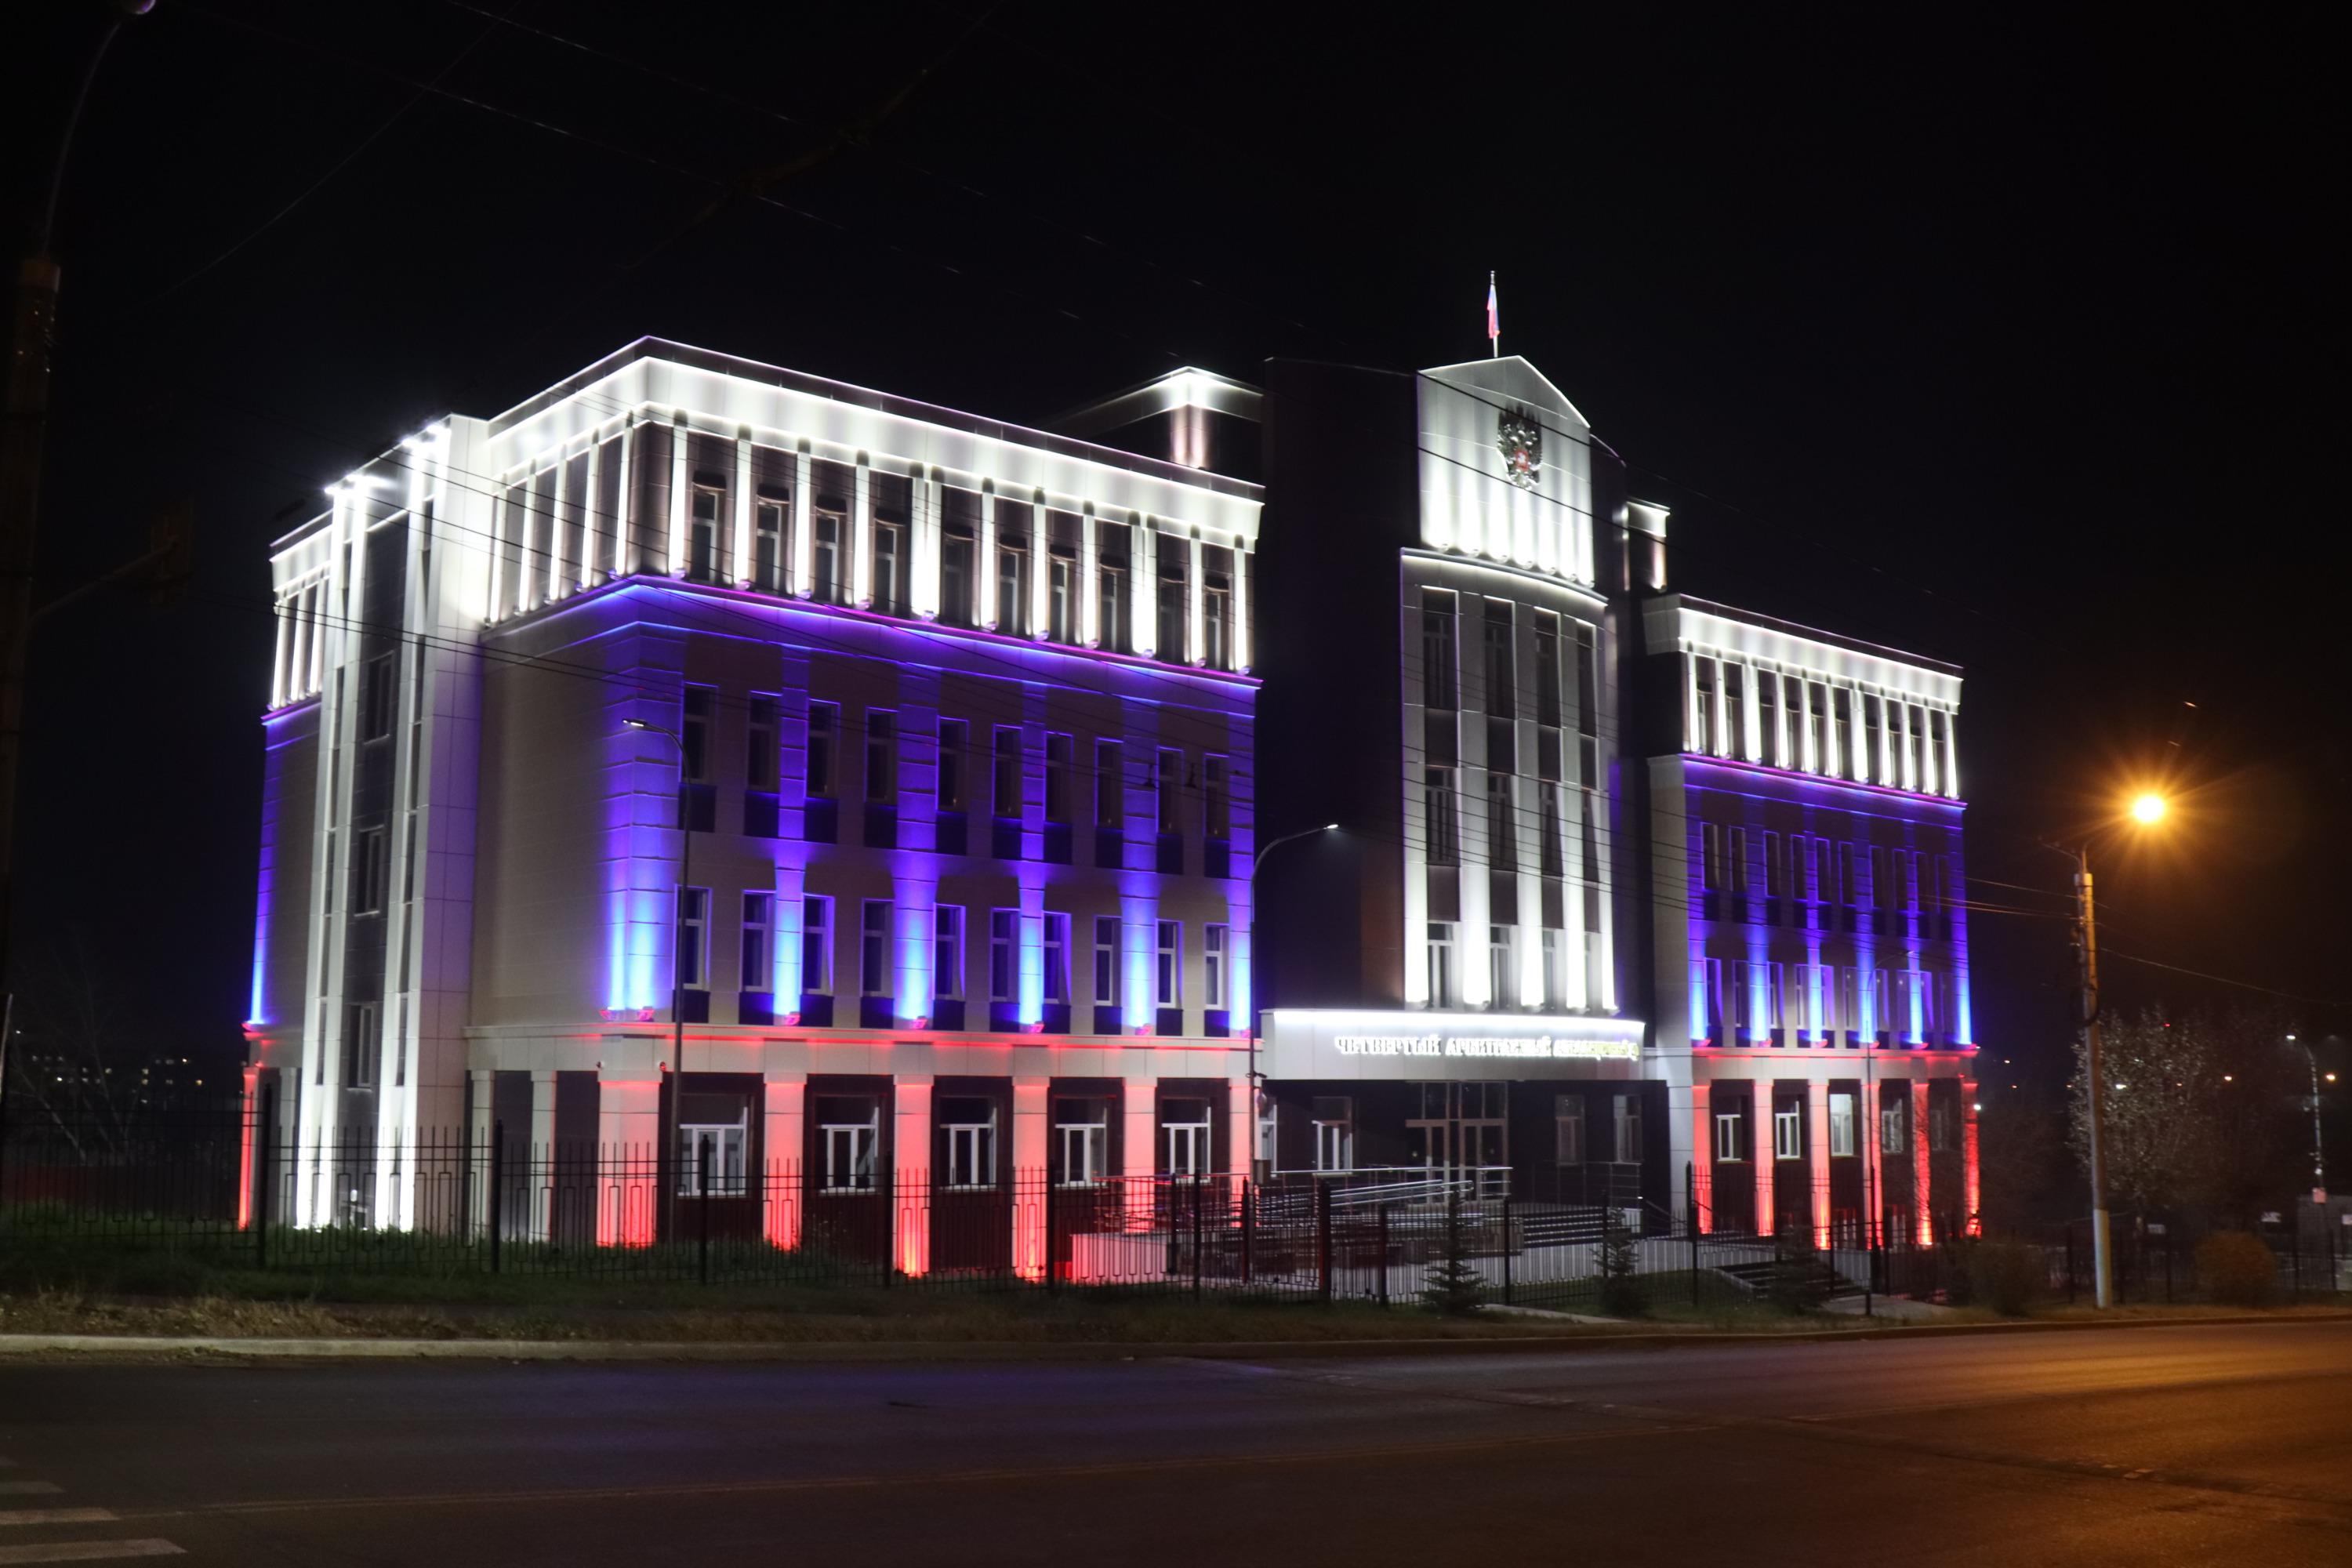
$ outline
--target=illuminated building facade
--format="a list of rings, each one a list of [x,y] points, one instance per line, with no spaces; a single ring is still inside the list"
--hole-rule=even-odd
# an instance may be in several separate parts
[[[452,416],[333,487],[330,510],[273,547],[280,627],[271,687],[247,1091],[304,1141],[382,1150],[364,1182],[293,1172],[291,1223],[427,1224],[407,1147],[439,1128],[608,1163],[591,1215],[525,1204],[515,1234],[653,1239],[670,1192],[713,1178],[737,1234],[857,1236],[910,1272],[986,1260],[938,1258],[911,1189],[997,1203],[1017,1172],[1076,1187],[1116,1176],[1449,1176],[1536,1199],[1680,1213],[1690,1165],[1709,1224],[1744,1230],[1789,1213],[1716,1123],[1798,1111],[1800,1162],[1834,1192],[1863,1095],[1933,1128],[1964,1104],[1969,1041],[1950,670],[1664,595],[1664,513],[1625,496],[1622,468],[1559,390],[1517,358],[1402,374],[1276,361],[1259,390],[1188,369],[1080,409],[1047,434],[667,342],[643,341],[490,420]],[[1857,879],[1767,894],[1813,844]],[[1040,1269],[1034,1219],[1003,1199],[1007,1257]]]

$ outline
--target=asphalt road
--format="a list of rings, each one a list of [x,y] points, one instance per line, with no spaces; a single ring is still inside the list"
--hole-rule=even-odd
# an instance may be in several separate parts
[[[636,1366],[434,1363],[252,1366],[0,1363],[0,1565],[171,1556],[219,1564],[837,1564],[1674,1563],[1932,1564],[2352,1564],[2352,1322],[1659,1351],[1240,1364],[1193,1361],[929,1366]]]

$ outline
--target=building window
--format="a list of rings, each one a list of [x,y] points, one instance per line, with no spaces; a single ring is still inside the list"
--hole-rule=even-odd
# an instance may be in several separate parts
[[[1158,580],[1156,641],[1156,657],[1166,661],[1182,661],[1186,657],[1186,580],[1181,574],[1163,570]]]
[[[1065,912],[1048,911],[1043,915],[1043,1001],[1052,1005],[1066,1005],[1070,999],[1070,915]]]
[[[1555,1159],[1560,1165],[1581,1165],[1586,1160],[1586,1105],[1582,1095],[1559,1094],[1555,1096]]]
[[[698,888],[681,888],[678,892],[677,984],[686,989],[708,988],[708,931],[709,910],[709,890]]]
[[[1954,1148],[1953,1129],[1956,1107],[1939,1099],[1930,1101],[1928,1121],[1928,1145],[1931,1152],[1946,1152]]]
[[[838,1194],[876,1191],[878,1159],[879,1104],[869,1096],[828,1096],[816,1100],[822,1158],[822,1191]]]
[[[747,1192],[747,1137],[746,1114],[740,1110],[733,1121],[682,1121],[677,1129],[678,1195],[691,1197],[705,1194],[717,1197],[740,1197]],[[687,1104],[717,1097],[686,1096]]]
[[[1108,1117],[1105,1103],[1098,1100],[1059,1100],[1055,1102],[1055,1132],[1058,1148],[1061,1186],[1090,1186],[1101,1183],[1108,1175]]]
[[[834,991],[832,911],[833,900],[824,896],[809,896],[803,899],[802,947],[803,958],[803,990],[808,994],[827,994]]]
[[[1705,754],[1718,754],[1721,746],[1716,699],[1717,661],[1710,657],[1693,656],[1695,702],[1692,749]]]
[[[359,739],[363,742],[390,737],[394,723],[397,653],[387,653],[368,659],[362,671]]]
[[[1743,1159],[1744,1112],[1737,1110],[1717,1111],[1715,1116],[1715,1160],[1719,1163],[1739,1162]]]
[[[996,628],[1002,632],[1015,636],[1027,635],[1028,552],[1024,542],[1000,531],[996,554]],[[1004,530],[1006,508],[1000,502],[999,531]]]
[[[1619,1093],[1612,1096],[1615,1161],[1621,1163],[1639,1163],[1643,1159],[1641,1103],[1637,1094]]]
[[[1337,1096],[1314,1096],[1310,1107],[1315,1145],[1315,1171],[1330,1173],[1352,1172],[1354,1149],[1351,1098]]]
[[[835,750],[839,710],[834,703],[813,701],[808,706],[806,753],[806,795],[813,799],[830,799],[835,795]]]
[[[1076,563],[1058,547],[1051,553],[1048,605],[1048,637],[1055,642],[1066,644],[1076,642],[1074,613]]]
[[[1128,647],[1127,614],[1127,595],[1124,572],[1118,564],[1105,560],[1097,565],[1097,621],[1098,647],[1107,651],[1124,652]]]
[[[688,576],[698,582],[712,582],[717,580],[719,530],[724,498],[723,490],[705,486],[696,486],[691,498]]]
[[[1228,758],[1212,755],[1202,758],[1202,774],[1204,794],[1203,816],[1204,836],[1211,842],[1229,841],[1231,837],[1231,802]]]
[[[1796,1161],[1804,1158],[1804,1151],[1801,1110],[1794,1107],[1776,1109],[1773,1113],[1774,1152],[1776,1160]]]
[[[871,804],[895,804],[898,794],[898,748],[895,711],[868,709],[866,714],[866,745],[865,799]]]
[[[1758,760],[1769,765],[1783,765],[1781,724],[1778,700],[1780,681],[1777,675],[1765,671],[1758,671],[1756,683],[1759,733]]]
[[[871,605],[876,611],[887,615],[905,616],[907,604],[906,583],[905,528],[899,523],[878,520],[875,521],[871,574]]]
[[[755,509],[753,586],[761,592],[781,595],[784,591],[784,543],[786,508],[781,501],[763,501]]]
[[[1196,1098],[1171,1098],[1163,1102],[1161,1128],[1162,1171],[1169,1175],[1199,1179],[1213,1173],[1213,1124],[1209,1100]]]
[[[964,995],[964,910],[961,906],[938,905],[934,914],[934,966],[931,987],[937,999],[959,1000]]]
[[[820,509],[814,515],[813,532],[813,565],[814,595],[822,602],[838,605],[845,601],[842,570],[842,545],[845,519],[838,510]]]
[[[1023,815],[1022,764],[1022,732],[1018,728],[997,727],[993,736],[992,812],[998,818],[1017,819]]]
[[[1230,594],[1221,579],[1212,577],[1203,589],[1202,661],[1207,668],[1220,670],[1231,668],[1229,625],[1230,614]]]
[[[346,1088],[369,1088],[374,1084],[380,1041],[377,1027],[377,1005],[372,1002],[350,1003],[346,1011],[343,1047],[344,1084]]]
[[[968,524],[948,524],[942,552],[940,617],[948,624],[968,626],[976,624],[972,595],[975,544]]]
[[[990,998],[997,1003],[1017,1001],[1018,910],[999,908],[990,912]]]
[[[1432,1007],[1454,1006],[1457,994],[1454,947],[1455,926],[1450,922],[1428,922],[1426,934],[1427,945],[1426,954],[1428,1001]]]
[[[1904,1101],[1900,1100],[1882,1101],[1879,1110],[1880,1152],[1889,1156],[1903,1156],[1909,1153]]]
[[[1561,691],[1559,662],[1559,618],[1554,611],[1538,610],[1532,611],[1536,689],[1536,718],[1538,724],[1558,728],[1561,723]]]
[[[1489,999],[1492,1005],[1501,1009],[1517,1005],[1517,969],[1515,947],[1516,927],[1497,924],[1489,926]]]
[[[352,846],[351,914],[357,916],[381,914],[388,879],[388,835],[383,826],[361,828],[354,835]]]
[[[1455,598],[1452,593],[1424,588],[1422,595],[1422,637],[1423,700],[1425,707],[1451,710],[1458,706],[1458,677],[1456,660]]]
[[[1203,926],[1204,1008],[1214,1011],[1225,1010],[1228,1005],[1227,987],[1230,929],[1226,924],[1210,923]]]
[[[1425,770],[1423,793],[1424,842],[1427,862],[1433,866],[1456,865],[1459,861],[1459,832],[1456,810],[1455,769],[1433,765]]]
[[[893,995],[890,931],[893,905],[887,900],[868,900],[862,905],[860,948],[860,989],[863,995],[878,997]]]
[[[1175,1008],[1181,1005],[1181,921],[1161,920],[1156,922],[1157,948],[1155,1002],[1159,1008]]]
[[[1853,742],[1853,692],[1847,688],[1837,688],[1832,690],[1834,730],[1834,754],[1841,760],[1843,775],[1857,781],[1865,780],[1869,774],[1868,763]]]
[[[754,694],[748,700],[746,724],[746,785],[753,791],[772,792],[778,786],[780,701],[774,695]]]
[[[1162,837],[1180,836],[1181,829],[1181,787],[1182,780],[1181,752],[1171,748],[1161,748],[1157,752],[1155,782],[1159,830]]]
[[[742,894],[740,949],[739,990],[765,993],[771,989],[773,980],[775,894],[765,891],[748,891]]]
[[[1727,662],[1723,666],[1724,715],[1724,732],[1720,738],[1721,754],[1744,759],[1748,755],[1746,735],[1746,705],[1747,670],[1744,665]]]
[[[1487,851],[1490,868],[1499,871],[1512,871],[1517,866],[1517,848],[1512,791],[1513,780],[1507,773],[1490,770],[1487,773]]]
[[[1862,742],[1855,777],[1866,781],[1874,779],[1882,783],[1893,783],[1883,762],[1886,754],[1886,743],[1882,727],[1882,700],[1877,695],[1864,693],[1862,697]],[[1892,721],[1894,715],[1890,705],[1887,719]]]
[[[709,687],[689,685],[683,689],[681,703],[680,743],[686,779],[691,783],[707,783],[710,776],[709,731],[716,693]]]
[[[1099,1006],[1116,1006],[1119,1001],[1121,966],[1119,962],[1120,921],[1115,916],[1097,916],[1093,922],[1094,943],[1093,968],[1094,1003]]]
[[[1829,1141],[1831,1155],[1837,1157],[1851,1156],[1855,1152],[1854,1097],[1852,1093],[1833,1092],[1829,1095]]]
[[[942,1167],[943,1185],[951,1190],[985,1190],[996,1186],[997,1107],[993,1101],[977,1097],[941,1098],[940,1114],[944,1146]]]
[[[939,809],[943,812],[962,812],[965,808],[965,775],[968,728],[963,721],[944,719],[939,721],[936,784]]]
[[[1116,829],[1123,827],[1124,809],[1123,744],[1114,741],[1097,741],[1094,751],[1094,818],[1097,828]]]
[[[1074,741],[1068,734],[1050,733],[1045,736],[1045,818],[1049,822],[1066,825],[1071,819],[1071,795],[1073,788]]]

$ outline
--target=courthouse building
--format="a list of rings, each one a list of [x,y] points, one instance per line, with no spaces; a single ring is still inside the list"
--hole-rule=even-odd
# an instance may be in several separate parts
[[[649,339],[489,419],[451,415],[332,487],[329,510],[279,542],[247,1092],[307,1146],[380,1152],[286,1172],[293,1223],[431,1224],[416,1146],[445,1128],[606,1163],[591,1214],[526,1205],[528,1231],[652,1240],[674,1191],[709,1189],[739,1233],[887,1250],[902,1269],[1046,1265],[1014,1177],[1079,1190],[1127,1176],[1470,1185],[1559,1204],[1602,1204],[1746,1233],[1804,1225],[1841,1241],[1873,1210],[1922,1237],[1974,1215],[1972,1076],[1956,743],[1959,677],[1946,666],[1668,593],[1664,511],[1627,495],[1623,467],[1549,380],[1516,357],[1402,374],[1277,360],[1259,388],[1188,369],[1032,429]]]

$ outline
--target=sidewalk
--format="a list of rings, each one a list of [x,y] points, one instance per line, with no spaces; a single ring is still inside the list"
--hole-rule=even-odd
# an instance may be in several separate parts
[[[2127,1329],[2352,1321],[2352,1310],[2284,1309],[2252,1312],[2178,1311],[2065,1316],[2009,1321],[1891,1324],[1849,1328],[1799,1326],[1774,1331],[1611,1325],[1433,1337],[1166,1341],[1057,1339],[702,1340],[42,1333],[0,1333],[0,1357],[49,1357],[407,1360],[412,1359],[613,1362],[759,1362],[824,1363],[926,1361],[1008,1362],[1179,1358],[1243,1360],[1603,1352]]]

